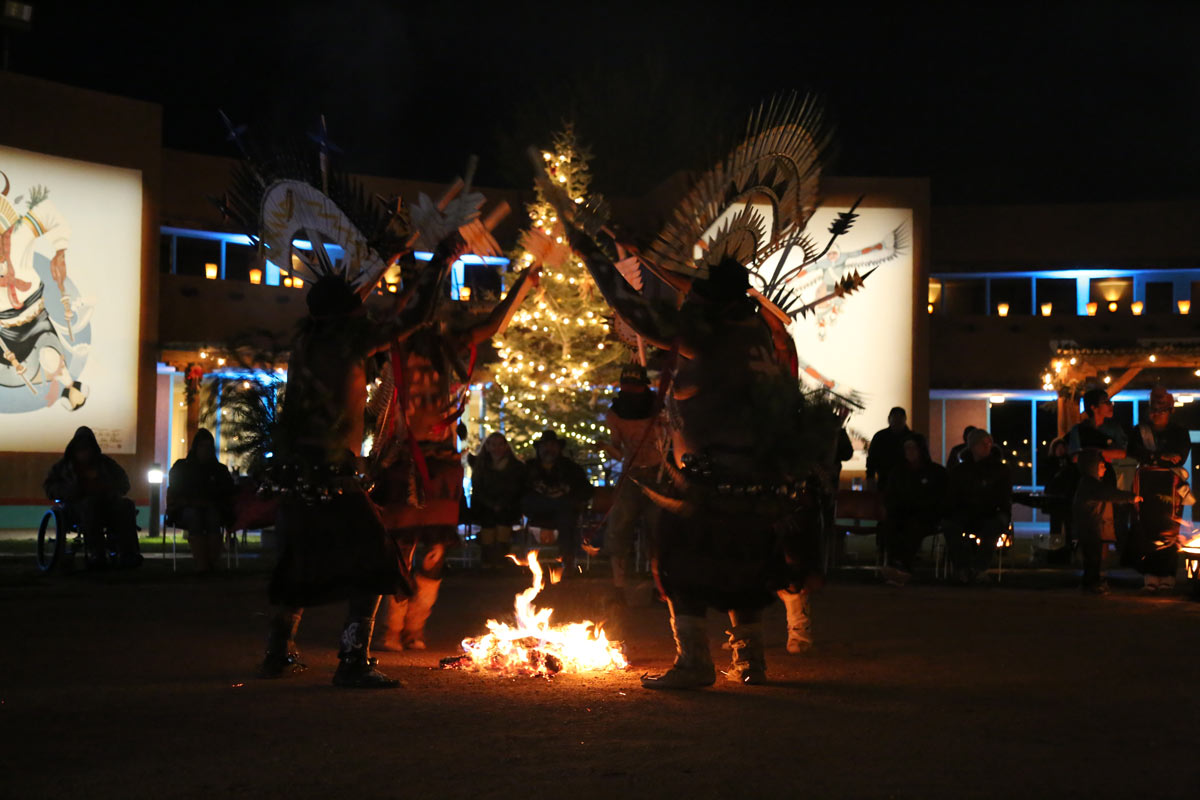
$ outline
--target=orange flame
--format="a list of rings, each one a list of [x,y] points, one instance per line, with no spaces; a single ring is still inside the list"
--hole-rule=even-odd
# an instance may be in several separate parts
[[[524,562],[509,555],[517,565],[527,565],[533,576],[532,586],[515,597],[515,626],[489,619],[486,624],[489,632],[482,636],[465,639],[461,644],[464,654],[456,659],[447,660],[446,666],[469,666],[509,673],[547,676],[561,672],[577,672],[625,669],[628,665],[619,643],[608,640],[600,625],[589,620],[557,626],[549,624],[553,609],[535,607],[532,602],[544,587],[543,570],[537,559],[537,551],[531,551]]]

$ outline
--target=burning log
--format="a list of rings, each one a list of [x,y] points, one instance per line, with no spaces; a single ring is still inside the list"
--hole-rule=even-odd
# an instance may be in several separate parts
[[[531,551],[525,562],[512,557],[515,563],[528,565],[533,577],[532,586],[515,597],[515,625],[487,620],[488,634],[462,640],[463,655],[443,659],[440,664],[443,669],[483,669],[502,673],[549,677],[561,673],[621,670],[629,666],[619,643],[608,640],[600,624],[588,621],[555,626],[549,623],[554,609],[539,609],[531,604],[544,587],[544,576],[535,551]]]

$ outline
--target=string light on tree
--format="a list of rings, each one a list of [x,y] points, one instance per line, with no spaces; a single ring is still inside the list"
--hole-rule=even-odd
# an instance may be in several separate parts
[[[611,327],[605,315],[611,313],[583,264],[566,245],[566,233],[554,210],[538,192],[538,199],[527,207],[531,229],[541,233],[550,251],[542,256],[543,274],[538,293],[517,312],[505,333],[492,341],[501,360],[493,370],[494,380],[485,390],[487,430],[500,430],[502,417],[506,434],[517,450],[527,446],[547,427],[552,427],[575,444],[577,456],[595,462],[602,458],[598,442],[608,437],[608,432],[600,422],[627,356],[625,348],[610,346]],[[588,167],[589,154],[581,147],[570,125],[553,137],[553,147],[541,154],[548,173],[577,205],[588,195],[591,176]],[[514,265],[531,265],[538,258],[523,247],[513,254]]]

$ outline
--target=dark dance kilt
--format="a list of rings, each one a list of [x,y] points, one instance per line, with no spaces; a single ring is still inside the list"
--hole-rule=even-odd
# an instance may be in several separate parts
[[[379,506],[383,523],[391,535],[397,538],[402,547],[409,548],[417,544],[428,546],[439,544],[453,546],[459,545],[458,526],[461,509],[464,471],[458,453],[437,453],[425,455],[430,478],[422,488],[423,498],[419,499],[415,490],[416,482],[422,479],[415,474],[415,466],[410,459],[402,459],[384,470],[377,480],[371,496]]]
[[[344,494],[334,496],[327,502],[308,503],[296,497],[285,497],[281,502],[276,527],[282,538],[283,549],[269,584],[269,595],[272,603],[296,608],[342,601],[363,595],[388,595],[411,596],[414,590],[412,580],[393,538],[388,535],[376,507],[361,489],[347,489]]]
[[[721,611],[762,609],[774,601],[776,591],[796,583],[798,562],[807,560],[790,557],[787,552],[795,542],[797,518],[794,514],[781,514],[770,500],[757,513],[749,501],[725,503],[716,498],[686,517],[664,510],[659,529],[658,572],[663,590],[672,598],[689,598]]]

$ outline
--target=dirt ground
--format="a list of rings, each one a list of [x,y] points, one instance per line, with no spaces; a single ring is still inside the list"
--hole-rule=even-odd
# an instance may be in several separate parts
[[[929,584],[895,588],[847,580],[832,582],[814,602],[817,646],[803,657],[785,653],[782,606],[768,615],[770,686],[747,687],[721,681],[712,690],[661,694],[639,688],[639,673],[664,669],[672,656],[664,609],[635,606],[611,621],[612,632],[626,641],[632,670],[602,677],[519,678],[432,669],[465,636],[481,633],[486,618],[506,613],[525,576],[457,574],[448,578],[431,622],[428,652],[381,655],[382,669],[406,682],[406,688],[384,693],[331,688],[341,608],[310,609],[298,638],[311,670],[287,681],[253,680],[265,629],[264,573],[245,571],[208,580],[170,574],[163,564],[149,564],[139,574],[43,579],[9,568],[0,584],[0,797],[431,797],[521,798],[662,797],[1195,797],[1200,781],[1200,603],[1122,593],[1098,599],[1061,586],[955,589]],[[606,583],[598,577],[573,580],[543,596],[561,622],[600,614]],[[714,657],[722,664],[721,619],[711,618]]]

